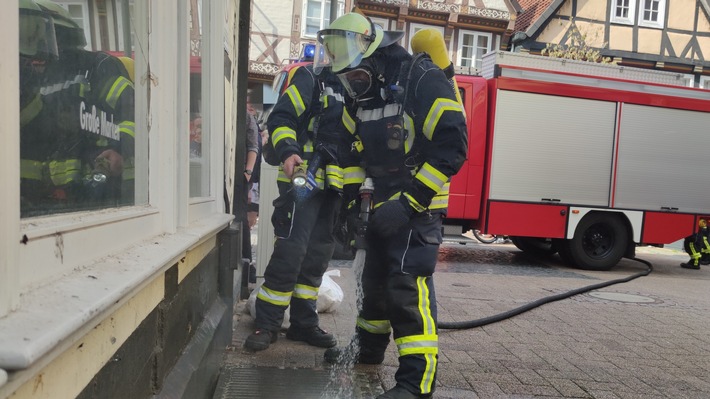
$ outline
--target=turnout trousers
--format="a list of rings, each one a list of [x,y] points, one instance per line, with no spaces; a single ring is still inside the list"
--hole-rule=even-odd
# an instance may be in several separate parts
[[[279,330],[282,324],[285,310],[290,306],[290,323],[296,328],[305,328],[318,326],[318,316],[316,310],[316,302],[323,275],[333,254],[334,246],[333,230],[337,211],[340,205],[340,194],[331,190],[319,191],[303,202],[296,204],[289,193],[281,189],[281,195],[274,203],[274,211],[272,221],[276,237],[273,252],[265,271],[264,282],[257,292],[255,325],[257,329]]]
[[[395,375],[397,384],[416,394],[425,395],[434,392],[438,357],[437,314],[433,275],[441,242],[442,214],[427,211],[414,216],[407,227],[385,239],[372,232],[368,232],[366,259],[362,277],[363,305],[357,320],[356,335],[361,347],[376,353],[384,353],[392,331],[399,355],[399,367]]]

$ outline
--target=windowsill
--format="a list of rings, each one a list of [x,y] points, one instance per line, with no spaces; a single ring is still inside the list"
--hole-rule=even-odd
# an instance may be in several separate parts
[[[165,234],[145,240],[114,256],[104,257],[61,278],[50,284],[23,295],[19,309],[0,319],[0,386],[3,386],[2,369],[11,370],[28,368],[60,344],[70,344],[69,340],[73,334],[93,323],[97,323],[108,314],[123,305],[126,300],[157,275],[177,262],[189,249],[198,245],[207,237],[214,235],[226,227],[233,218],[227,214],[217,214],[200,220],[174,234]]]
[[[70,231],[89,228],[93,226],[154,214],[159,210],[146,204],[145,206],[136,206],[117,208],[110,208],[103,210],[69,213],[43,217],[22,219],[21,224],[21,230],[23,234],[27,235],[28,239],[33,239],[62,232]]]
[[[614,24],[629,25],[634,25],[634,22],[630,20],[620,19],[611,19],[610,23]]]
[[[640,22],[639,25],[639,27],[649,28],[658,29],[663,29],[664,27],[662,24],[653,22]]]

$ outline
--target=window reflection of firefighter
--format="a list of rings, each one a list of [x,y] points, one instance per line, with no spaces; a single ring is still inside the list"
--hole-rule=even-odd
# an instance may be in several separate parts
[[[710,264],[710,255],[709,230],[705,219],[700,219],[698,223],[699,230],[691,236],[685,238],[684,243],[684,248],[690,257],[689,261],[685,263],[681,263],[681,267],[691,269],[700,269],[700,265],[706,265]]]
[[[49,187],[45,182],[45,162],[53,150],[51,141],[41,135],[50,130],[49,119],[39,117],[43,110],[43,102],[40,93],[44,78],[45,65],[55,60],[58,56],[52,19],[32,0],[20,0],[19,4],[20,99],[21,161],[21,176],[22,214],[26,215],[26,209],[50,195]]]
[[[83,31],[63,8],[48,0],[25,1],[29,4],[38,5],[46,17],[51,17],[58,50],[58,58],[44,60],[39,79],[39,107],[21,136],[22,178],[22,210],[24,216],[45,212],[68,211],[133,203],[133,199],[134,91],[128,72],[120,60],[106,53],[83,50],[86,44]],[[30,182],[38,189],[32,189],[24,182]]]

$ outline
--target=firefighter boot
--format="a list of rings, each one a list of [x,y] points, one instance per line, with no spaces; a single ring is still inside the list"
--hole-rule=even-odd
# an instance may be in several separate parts
[[[295,327],[291,324],[286,333],[286,338],[296,341],[303,341],[313,346],[324,348],[330,348],[337,345],[337,341],[333,335],[317,326],[304,328]]]
[[[254,351],[259,351],[267,349],[270,345],[272,343],[276,342],[278,338],[278,332],[264,329],[257,329],[253,333],[249,335],[245,341],[244,346],[247,349]]]
[[[696,269],[694,270],[700,269],[699,262],[700,257],[699,255],[696,257],[692,257],[689,261],[685,263],[682,263],[679,265],[683,268],[690,269]]]
[[[699,261],[700,265],[709,265],[710,263],[710,254],[703,254],[703,255]]]
[[[369,364],[373,365],[380,364],[384,361],[384,350],[380,351],[367,347],[362,347],[358,344],[357,339],[353,339],[346,347],[336,347],[325,350],[324,359],[327,363],[334,364],[352,364],[356,363],[363,364]]]
[[[395,387],[380,395],[375,399],[416,399],[423,398],[425,399],[432,398],[432,394],[420,395],[415,394],[407,390],[399,385],[396,385]]]

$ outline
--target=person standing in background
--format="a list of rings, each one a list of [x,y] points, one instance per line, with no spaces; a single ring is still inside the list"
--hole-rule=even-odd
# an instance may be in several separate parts
[[[248,216],[252,185],[252,179],[258,159],[260,136],[257,121],[256,112],[251,104],[249,94],[247,95],[246,130],[246,159],[244,173],[245,185],[247,192],[247,216],[242,222],[242,261],[244,265],[249,271],[249,282],[255,282],[255,277],[252,272],[255,268],[253,266],[253,259],[251,241],[251,226]]]

